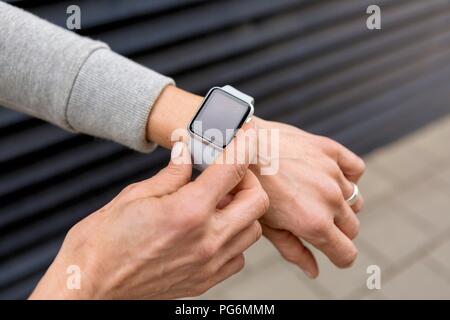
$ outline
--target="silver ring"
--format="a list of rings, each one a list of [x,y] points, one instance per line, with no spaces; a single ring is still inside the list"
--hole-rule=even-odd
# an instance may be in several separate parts
[[[352,206],[357,203],[357,202],[360,197],[360,193],[359,188],[356,184],[352,183],[354,187],[353,193],[346,201],[349,206]]]

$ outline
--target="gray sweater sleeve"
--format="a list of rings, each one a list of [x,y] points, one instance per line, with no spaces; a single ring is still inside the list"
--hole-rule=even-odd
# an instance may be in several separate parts
[[[150,152],[156,145],[146,140],[146,129],[149,112],[163,88],[169,84],[173,84],[173,80],[137,64],[111,51],[106,44],[79,36],[72,32],[65,30],[24,11],[0,1],[0,104],[7,107],[50,122],[70,131],[82,133],[115,141],[138,151]]]

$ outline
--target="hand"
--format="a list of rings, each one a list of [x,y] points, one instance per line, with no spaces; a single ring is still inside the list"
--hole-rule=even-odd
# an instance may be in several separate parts
[[[222,165],[216,164],[209,167],[194,181],[190,183],[191,173],[190,157],[185,143],[177,142],[172,150],[172,162],[151,179],[129,186],[103,208],[80,222],[69,232],[57,257],[30,298],[42,299],[53,298],[148,299],[152,298],[165,299],[200,295],[213,286],[241,270],[244,264],[243,252],[260,238],[262,230],[258,220],[268,208],[268,199],[257,179],[247,168],[248,164]],[[66,270],[69,265],[78,265],[82,271],[81,290],[67,290],[66,285]]]
[[[361,210],[363,206],[362,196],[352,208],[345,202],[353,193],[353,183],[357,183],[364,171],[365,167],[363,160],[341,145],[330,139],[314,135],[285,124],[257,119],[258,128],[273,129],[279,129],[279,169],[276,175],[259,175],[258,177],[270,200],[270,208],[267,214],[262,218],[263,228],[263,233],[277,248],[284,258],[302,268],[309,277],[313,278],[318,276],[318,268],[316,260],[310,250],[303,245],[302,240],[308,242],[323,252],[337,267],[347,267],[351,265],[357,256],[357,250],[352,241],[357,235],[359,228],[359,222],[355,214]],[[259,168],[254,168],[255,173],[259,173]]]
[[[314,256],[302,243],[301,239],[310,243],[322,251],[339,267],[350,266],[358,253],[351,240],[356,236],[360,225],[354,213],[360,211],[363,205],[363,198],[350,209],[345,200],[352,195],[353,187],[352,182],[357,183],[364,170],[364,162],[350,151],[330,139],[313,135],[288,125],[274,122],[266,121],[256,118],[257,127],[280,130],[280,167],[277,175],[259,175],[261,168],[257,166],[251,166],[270,198],[270,208],[263,220],[263,234],[271,240],[285,258],[301,267],[310,277],[317,277],[318,269]],[[148,139],[166,147],[170,146],[171,133],[178,128],[186,128],[198,108],[203,98],[169,85],[159,97],[150,114],[148,122]]]

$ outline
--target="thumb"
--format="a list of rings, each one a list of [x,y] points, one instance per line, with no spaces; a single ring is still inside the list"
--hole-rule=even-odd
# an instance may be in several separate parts
[[[178,141],[173,145],[171,153],[171,159],[168,165],[156,174],[156,175],[145,182],[150,184],[152,192],[151,196],[161,196],[175,192],[190,181],[192,173],[192,167],[190,153],[185,142]]]

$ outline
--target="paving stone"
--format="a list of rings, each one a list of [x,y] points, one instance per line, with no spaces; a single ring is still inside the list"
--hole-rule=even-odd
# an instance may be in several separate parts
[[[441,184],[433,179],[426,181],[422,181],[401,192],[394,197],[394,201],[398,207],[403,207],[408,210],[401,210],[400,213],[403,213],[408,218],[413,214],[418,218],[417,220],[423,230],[427,231],[430,235],[434,233],[434,230],[440,231],[450,227],[450,192],[448,193],[442,189]]]
[[[427,157],[431,160],[436,160],[442,162],[450,159],[450,149],[449,145],[450,137],[450,117],[447,117],[435,123],[434,123],[419,131],[412,135],[410,139],[410,143],[426,152]]]
[[[434,250],[430,255],[430,257],[441,265],[446,270],[446,274],[450,277],[450,240],[447,240],[447,241],[443,243]]]
[[[432,271],[423,261],[420,261],[408,267],[402,272],[392,279],[386,284],[382,286],[381,293],[389,299],[450,299],[450,283],[444,278]]]
[[[392,193],[395,188],[396,179],[392,179],[389,174],[381,171],[373,162],[372,160],[366,161],[366,171],[364,175],[358,184],[361,191],[364,197],[366,206],[370,204],[374,201],[381,199],[387,196]]]
[[[363,251],[360,250],[356,261],[350,268],[344,269],[340,269],[336,267],[330,262],[326,256],[316,251],[314,252],[319,264],[320,274],[317,280],[322,287],[329,291],[333,298],[344,298],[361,299],[370,294],[372,290],[366,289],[366,282],[369,275],[367,272],[367,267],[375,264],[379,266],[383,271],[384,267],[384,263],[376,260],[370,257]],[[357,290],[358,294],[351,294]]]
[[[333,298],[356,299],[450,299],[450,241],[448,237],[431,252],[427,252],[425,244],[443,235],[450,225],[450,155],[449,141],[450,139],[450,116],[387,147],[377,150],[366,157],[367,171],[359,185],[367,201],[365,210],[358,215],[361,222],[361,231],[355,242],[360,252],[358,259],[350,269],[337,269],[321,252],[317,255],[321,272],[317,280],[308,279],[298,268],[285,262],[269,241],[264,238],[246,252],[246,267],[244,271],[219,285],[201,297],[208,299],[328,299]],[[380,266],[382,290],[370,290],[365,287],[367,266],[374,264]],[[392,191],[401,191],[398,195]]]
[[[317,299],[322,298],[313,288],[314,286],[313,281],[302,275],[302,272],[297,268],[281,260],[278,260],[266,267],[254,272],[249,272],[237,277],[233,282],[225,285],[224,288],[225,295],[227,299]]]
[[[361,221],[361,229],[358,237],[365,243],[376,250],[379,255],[385,258],[392,263],[400,260],[419,248],[420,246],[424,245],[429,238],[424,231],[417,227],[405,218],[403,213],[389,202],[384,202],[377,208],[372,208],[370,213]],[[377,216],[373,216],[377,209],[378,209]]]
[[[431,172],[433,168],[430,164],[430,158],[428,154],[418,147],[413,144],[409,144],[407,140],[401,140],[385,148],[380,149],[373,154],[373,163],[393,178],[398,178],[404,181],[406,180],[410,181],[424,175],[425,172]]]
[[[245,252],[246,265],[248,269],[255,270],[264,267],[268,262],[272,261],[281,260],[282,258],[276,249],[267,238],[263,237],[261,239]]]
[[[449,165],[446,167],[442,167],[436,175],[435,177],[440,181],[441,181],[445,184],[441,186],[443,192],[444,192],[448,195],[450,195],[450,162],[449,160]]]

